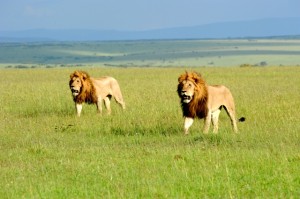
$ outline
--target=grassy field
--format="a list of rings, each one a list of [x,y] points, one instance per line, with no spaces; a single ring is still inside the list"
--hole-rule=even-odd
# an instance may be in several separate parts
[[[239,39],[229,39],[227,40],[165,40],[125,41],[95,42],[74,42],[22,43],[0,43],[0,67],[16,67],[20,68],[25,67],[64,67],[72,65],[96,66],[139,67],[179,67],[186,66],[190,67],[207,66],[239,66],[243,64],[270,66],[276,65],[291,66],[299,65],[300,61],[300,39]]]
[[[112,115],[97,115],[95,106],[84,106],[81,118],[75,116],[74,106],[68,86],[69,75],[77,68],[29,69],[24,70],[10,69],[0,69],[2,76],[0,80],[0,126],[1,141],[0,148],[0,198],[298,198],[300,194],[300,111],[300,86],[300,67],[257,67],[241,68],[237,67],[179,68],[120,68],[86,67],[81,69],[87,70],[92,76],[110,75],[118,79],[123,93],[127,108],[124,112],[116,103],[112,103]],[[230,88],[235,98],[238,116],[245,116],[247,121],[239,124],[240,134],[232,133],[229,120],[225,113],[221,113],[219,134],[215,135],[211,133],[207,135],[200,133],[204,121],[196,121],[190,130],[190,136],[183,136],[182,128],[183,120],[178,97],[176,93],[177,77],[186,69],[201,72],[209,84],[225,84]]]

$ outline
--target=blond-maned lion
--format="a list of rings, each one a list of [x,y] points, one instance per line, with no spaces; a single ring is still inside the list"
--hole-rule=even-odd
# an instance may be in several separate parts
[[[108,77],[108,76],[95,79],[89,76],[89,74],[83,71],[74,71],[70,76],[69,86],[72,93],[73,99],[75,103],[75,107],[77,112],[77,116],[80,116],[82,109],[83,103],[96,104],[98,113],[102,113],[102,102],[103,100],[109,114],[111,113],[110,102],[111,98],[114,97],[117,103],[121,105],[124,110],[125,108],[125,103],[123,99],[119,84],[118,84],[117,80],[112,77]]]
[[[237,124],[235,116],[235,109],[234,100],[232,95],[229,89],[222,85],[215,85],[213,86],[207,85],[201,75],[195,72],[185,72],[184,74],[180,75],[178,79],[178,83],[177,92],[181,100],[181,104],[184,118],[185,118],[184,125],[184,133],[187,134],[189,129],[193,123],[194,118],[204,119],[204,125],[203,132],[208,133],[211,121],[214,127],[212,132],[217,133],[218,131],[218,121],[220,112],[223,107],[232,121],[231,122],[234,132],[238,132]],[[243,121],[246,119],[243,117],[238,120]]]

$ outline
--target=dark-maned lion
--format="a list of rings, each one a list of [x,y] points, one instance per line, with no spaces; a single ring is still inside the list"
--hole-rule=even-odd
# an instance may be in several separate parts
[[[207,85],[201,75],[195,72],[186,72],[178,78],[178,84],[177,91],[179,96],[181,100],[181,104],[184,118],[185,118],[184,125],[184,133],[187,134],[190,127],[193,124],[194,118],[204,118],[205,123],[203,130],[204,133],[208,133],[211,121],[214,127],[213,132],[216,133],[218,132],[218,120],[220,112],[223,106],[231,120],[231,122],[234,132],[238,132],[237,124],[235,116],[235,109],[234,100],[232,95],[229,89],[222,85],[217,85],[213,86]],[[243,121],[246,119],[242,117],[238,121]]]
[[[69,86],[72,93],[73,99],[75,103],[75,107],[77,112],[77,116],[80,116],[82,108],[82,104],[85,103],[92,104],[96,104],[99,113],[102,113],[102,101],[104,101],[106,107],[109,115],[111,113],[110,102],[110,98],[114,97],[117,103],[121,105],[124,110],[125,108],[125,103],[123,99],[119,85],[116,79],[112,77],[108,77],[108,76],[95,79],[89,76],[87,72],[81,71],[74,71],[70,76]]]

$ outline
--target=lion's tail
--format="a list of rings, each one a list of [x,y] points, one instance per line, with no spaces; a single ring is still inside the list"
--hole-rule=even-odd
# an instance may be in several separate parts
[[[241,122],[243,122],[247,119],[245,117],[241,117],[241,119],[240,117],[238,121]]]

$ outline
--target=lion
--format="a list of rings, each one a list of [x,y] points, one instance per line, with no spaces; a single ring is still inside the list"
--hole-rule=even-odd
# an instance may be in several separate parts
[[[232,95],[229,89],[223,85],[207,85],[205,81],[199,73],[193,72],[185,72],[184,74],[180,75],[178,79],[178,83],[177,92],[181,100],[181,105],[184,118],[184,133],[186,136],[189,132],[189,129],[193,123],[194,118],[204,119],[204,123],[203,132],[208,133],[211,121],[213,125],[213,133],[218,133],[218,121],[220,112],[223,107],[230,118],[233,130],[236,134],[238,132],[237,123],[235,115],[235,109],[234,100]],[[244,116],[238,120],[241,121],[245,121]]]
[[[111,114],[110,101],[112,97],[115,98],[116,102],[121,105],[122,108],[125,109],[125,103],[123,99],[119,84],[118,84],[117,80],[112,77],[107,76],[95,79],[95,78],[90,77],[88,73],[83,71],[74,71],[70,76],[69,86],[72,93],[73,99],[75,103],[76,112],[78,117],[80,117],[83,103],[96,104],[98,113],[102,113],[102,101],[104,101],[108,114]]]

